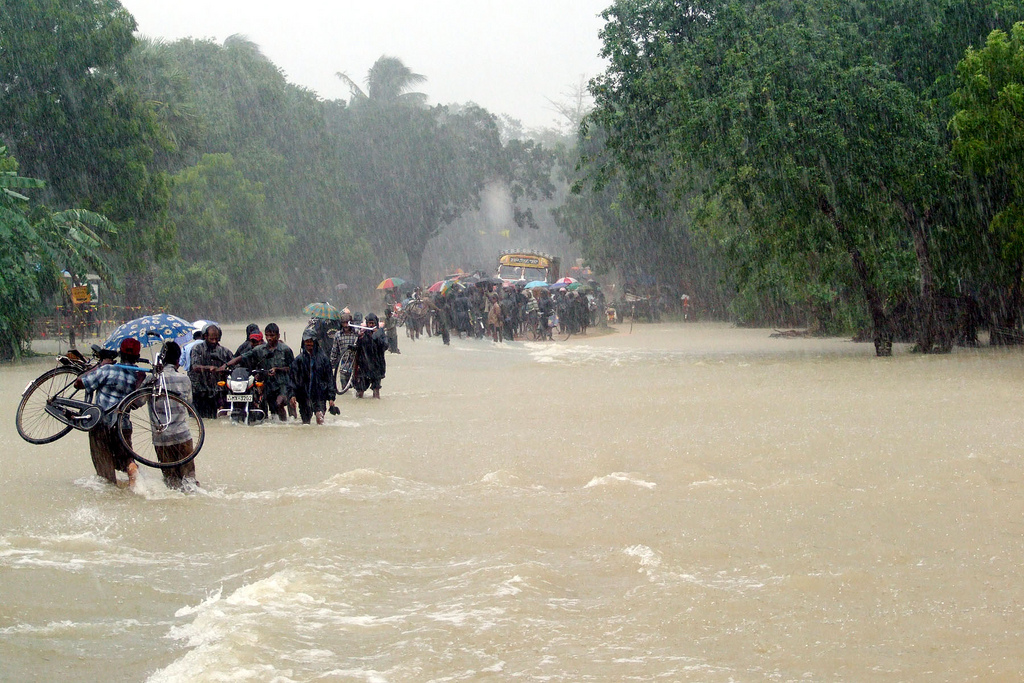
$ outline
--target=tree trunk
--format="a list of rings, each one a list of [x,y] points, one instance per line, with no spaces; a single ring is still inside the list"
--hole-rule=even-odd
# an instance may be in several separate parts
[[[426,246],[414,245],[407,248],[406,253],[410,270],[410,276],[413,283],[422,286],[426,284],[422,280],[422,262],[423,254]]]
[[[891,356],[893,335],[889,319],[886,313],[882,296],[875,284],[869,267],[844,222],[839,219],[834,208],[827,199],[821,198],[818,206],[828,216],[850,256],[861,286],[872,319],[873,329],[873,339],[877,357]]]
[[[996,346],[1015,345],[1020,343],[1020,336],[1017,330],[1017,316],[1024,298],[1021,283],[1024,276],[1024,262],[1017,262],[1015,270],[1013,280],[1009,290],[1009,301],[1007,302],[1000,296],[998,301],[999,305],[994,315],[995,323],[990,326],[990,345]]]
[[[927,238],[928,230],[927,221],[929,216],[920,217],[913,208],[901,200],[896,200],[913,237],[915,252],[918,263],[920,279],[918,329],[917,346],[922,353],[945,350],[935,347],[938,335],[936,315],[936,296],[933,270]]]

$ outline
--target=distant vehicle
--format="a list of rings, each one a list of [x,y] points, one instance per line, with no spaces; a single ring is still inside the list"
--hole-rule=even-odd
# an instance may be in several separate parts
[[[513,281],[524,280],[528,282],[540,280],[553,284],[559,277],[560,259],[545,253],[525,250],[506,250],[499,254],[496,276],[505,281]]]

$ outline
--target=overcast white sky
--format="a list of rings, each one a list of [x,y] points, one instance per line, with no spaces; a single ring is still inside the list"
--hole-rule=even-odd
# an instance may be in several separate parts
[[[348,89],[334,74],[341,70],[362,85],[369,67],[383,54],[395,56],[429,80],[416,89],[427,94],[432,103],[475,102],[496,114],[508,114],[521,120],[526,127],[554,127],[562,122],[547,100],[563,101],[585,76],[588,80],[603,70],[598,33],[604,22],[598,15],[613,0],[298,0],[268,2],[264,0],[121,0],[124,7],[134,15],[141,35],[169,40],[185,37],[210,38],[220,42],[232,34],[243,34],[260,46],[264,54],[285,72],[288,81],[313,89],[326,99],[348,98]]]

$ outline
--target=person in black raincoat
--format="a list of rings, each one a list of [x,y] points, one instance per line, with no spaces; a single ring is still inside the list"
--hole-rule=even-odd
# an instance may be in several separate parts
[[[290,405],[294,408],[298,408],[303,424],[309,424],[314,413],[318,424],[323,424],[328,401],[334,410],[336,391],[332,366],[329,358],[320,348],[315,332],[308,329],[302,334],[302,351],[292,362],[288,377],[288,389],[290,397]]]
[[[362,398],[366,389],[372,389],[374,398],[380,399],[381,380],[385,378],[386,368],[386,362],[384,354],[388,347],[387,337],[384,328],[378,326],[378,317],[372,313],[368,313],[365,319],[365,329],[360,329],[356,344],[355,375],[353,382],[357,398]]]

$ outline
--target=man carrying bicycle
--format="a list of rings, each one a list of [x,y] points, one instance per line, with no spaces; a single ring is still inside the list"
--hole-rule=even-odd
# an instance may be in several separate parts
[[[92,401],[104,411],[102,420],[89,433],[90,452],[96,474],[112,483],[117,484],[116,471],[124,471],[128,476],[128,486],[134,486],[137,474],[137,466],[131,454],[120,440],[117,416],[115,409],[122,399],[138,387],[142,373],[124,366],[134,366],[140,358],[141,344],[136,338],[126,338],[121,343],[119,349],[121,364],[101,365],[77,378],[74,383],[76,387],[92,393]],[[131,435],[125,434],[129,443]]]

